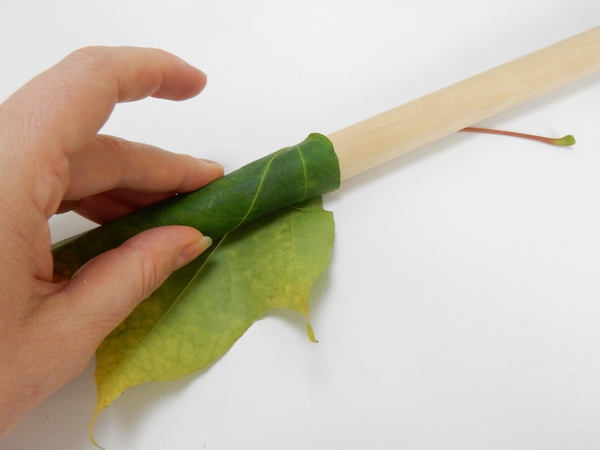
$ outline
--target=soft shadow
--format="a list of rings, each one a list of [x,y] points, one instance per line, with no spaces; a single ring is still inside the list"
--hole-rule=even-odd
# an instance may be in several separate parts
[[[310,292],[308,301],[309,305],[309,314],[308,318],[314,328],[314,323],[318,321],[319,313],[324,302],[327,298],[327,294],[330,289],[330,271],[327,270],[314,282]],[[266,313],[262,318],[273,318],[282,319],[295,329],[301,335],[306,336],[306,318],[297,311],[287,308],[274,308]],[[316,340],[319,340],[318,329],[314,329]],[[335,264],[332,258],[331,265]]]
[[[351,192],[354,190],[359,189],[365,184],[371,183],[375,180],[392,176],[397,177],[404,171],[408,169],[413,165],[443,151],[448,151],[453,147],[461,144],[471,137],[465,133],[455,133],[453,134],[410,152],[395,159],[389,161],[343,181],[340,189],[332,193],[326,195],[334,201],[346,192]]]
[[[88,427],[95,405],[94,364],[90,365],[85,371],[32,411],[0,445],[1,450],[14,450],[44,448],[72,450],[93,449],[88,436]],[[173,382],[151,382],[130,388],[108,408],[111,412],[100,414],[97,423],[97,438],[102,445],[103,435],[110,435],[109,428],[119,426],[125,431],[121,436],[136,436],[130,432],[144,420],[145,415],[175,394],[182,391],[219,361],[219,359],[207,367]],[[435,153],[449,150],[471,138],[466,134],[456,133],[345,181],[341,190],[327,195],[331,200],[374,180],[390,176],[397,176],[417,163],[431,157]],[[486,120],[486,126],[495,127],[504,121],[524,115],[533,115],[539,109],[594,88],[600,81],[600,74],[594,74]],[[309,299],[309,318],[316,322],[330,290],[330,271],[325,271],[313,285]],[[277,309],[269,312],[265,316],[281,318],[302,333],[306,333],[306,322],[302,315],[287,309]],[[57,229],[62,227],[66,217],[57,221]],[[84,227],[88,224],[77,224],[77,227]],[[319,330],[315,329],[317,340],[319,336]],[[78,228],[69,232],[82,231]]]
[[[95,405],[96,393],[93,374],[94,370],[93,362],[78,376],[61,388],[53,395],[35,408],[13,431],[0,445],[0,449],[7,450],[35,449],[40,448],[72,450],[94,449],[88,435],[88,429]]]
[[[107,441],[111,434],[119,435],[119,439],[126,448],[131,448],[135,445],[138,434],[134,431],[142,425],[151,413],[170,401],[175,394],[183,392],[195,379],[203,374],[208,368],[193,373],[175,381],[155,381],[143,383],[129,388],[98,417],[95,436],[100,445],[103,445],[103,436],[107,436]]]
[[[336,200],[346,192],[350,192],[377,179],[393,176],[398,176],[402,171],[407,170],[414,164],[430,158],[435,152],[448,151],[472,138],[469,134],[457,132],[415,150],[383,164],[375,167],[353,177],[343,181],[341,188],[337,191],[326,195],[328,199]],[[595,88],[600,82],[600,73],[595,73],[515,107],[491,117],[479,123],[491,128],[499,128],[503,122],[525,116],[535,115],[536,110],[565,100],[572,96],[578,95]],[[515,130],[526,132],[526,130]],[[565,135],[570,131],[566,130]]]
[[[109,405],[105,413],[100,413],[96,425],[96,440],[103,446],[103,436],[118,435],[121,442],[128,448],[137,442],[135,436],[139,436],[135,431],[146,420],[147,416],[165,404],[170,402],[174,397],[188,389],[194,381],[201,377],[223,358],[226,353],[204,368],[193,372],[175,381],[152,381],[139,384],[129,388],[117,399]]]

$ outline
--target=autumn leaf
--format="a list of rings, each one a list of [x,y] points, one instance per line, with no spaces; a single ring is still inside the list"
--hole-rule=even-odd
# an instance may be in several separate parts
[[[156,380],[166,381],[175,380],[207,366],[225,353],[248,328],[251,324],[273,308],[290,308],[307,317],[309,291],[314,281],[329,265],[334,233],[333,214],[323,209],[321,196],[299,204],[279,210],[245,225],[225,235],[208,251],[196,260],[173,274],[150,298],[146,300],[115,330],[102,343],[96,354],[96,374],[98,401],[94,418],[126,389],[140,383]],[[307,319],[308,336],[315,339]]]
[[[318,134],[311,134],[300,144],[282,149],[249,164],[217,180],[193,193],[178,195],[54,245],[53,249],[54,263],[54,276],[56,281],[67,280],[84,264],[93,257],[118,246],[139,232],[162,225],[184,225],[193,226],[214,240],[242,225],[272,211],[330,192],[338,188],[340,184],[339,162],[328,137]]]
[[[96,353],[98,401],[92,424],[99,413],[128,387],[151,380],[174,380],[205,367],[227,351],[251,324],[273,308],[286,307],[308,315],[307,297],[313,282],[328,266],[333,240],[332,214],[323,210],[320,195],[338,189],[340,182],[339,164],[330,141],[324,135],[312,134],[299,145],[285,148],[245,166],[193,193],[176,196],[57,244],[53,248],[55,280],[67,280],[88,260],[119,245],[137,233],[156,226],[178,224],[193,226],[214,239],[214,245],[196,260],[173,274],[152,296],[140,304],[126,320],[104,340]],[[308,337],[315,339],[307,320]]]

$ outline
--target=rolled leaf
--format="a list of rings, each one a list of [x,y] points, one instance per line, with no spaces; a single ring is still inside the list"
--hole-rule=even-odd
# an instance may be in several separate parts
[[[301,144],[282,149],[245,166],[192,193],[178,195],[96,228],[72,238],[57,243],[53,248],[54,262],[54,276],[57,281],[69,279],[75,271],[92,258],[121,244],[139,232],[162,225],[188,225],[196,228],[206,235],[216,239],[235,229],[245,223],[279,209],[336,190],[340,184],[339,164],[331,143],[327,137],[319,134],[310,134]]]

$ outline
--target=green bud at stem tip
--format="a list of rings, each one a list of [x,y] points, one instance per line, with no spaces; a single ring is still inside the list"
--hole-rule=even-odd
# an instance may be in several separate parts
[[[576,142],[575,137],[571,135],[567,135],[559,139],[556,139],[554,143],[552,144],[559,146],[571,146],[575,144]]]

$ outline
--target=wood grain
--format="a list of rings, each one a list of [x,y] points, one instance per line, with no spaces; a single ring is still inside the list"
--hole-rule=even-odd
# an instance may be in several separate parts
[[[348,178],[508,109],[594,72],[600,70],[600,26],[482,73],[333,133],[329,135],[339,159],[343,180]]]

